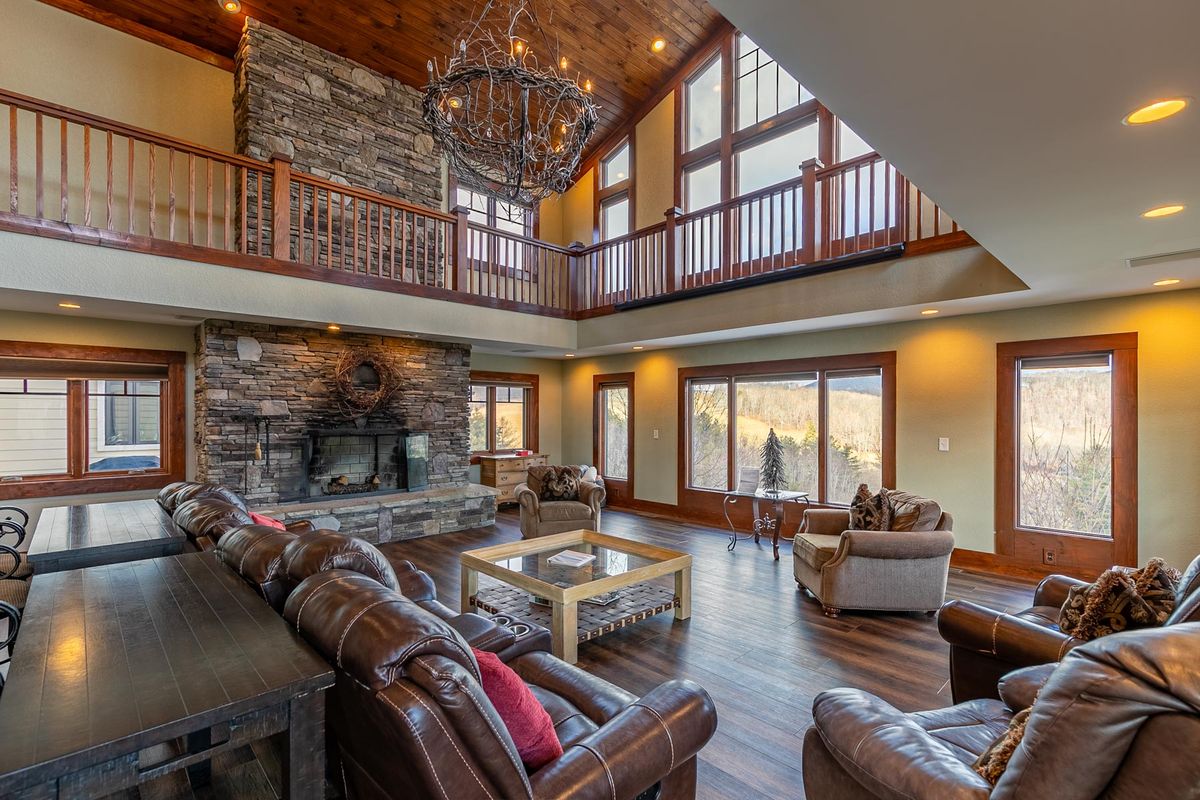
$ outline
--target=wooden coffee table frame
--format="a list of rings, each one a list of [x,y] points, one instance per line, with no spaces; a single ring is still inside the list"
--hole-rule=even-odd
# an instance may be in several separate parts
[[[579,530],[474,550],[461,553],[461,611],[465,613],[476,610],[472,601],[478,591],[478,575],[483,574],[549,600],[552,608],[552,647],[554,655],[571,664],[577,661],[578,602],[584,599],[656,578],[673,574],[675,579],[675,593],[678,600],[674,613],[676,619],[685,620],[691,617],[691,555],[589,530]],[[564,588],[498,565],[494,561],[515,558],[556,548],[569,549],[582,543],[605,547],[649,559],[657,559],[656,563],[576,586]]]

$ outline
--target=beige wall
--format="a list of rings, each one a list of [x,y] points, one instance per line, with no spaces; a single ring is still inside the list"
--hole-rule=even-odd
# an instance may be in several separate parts
[[[673,91],[635,126],[635,228],[640,229],[662,221],[667,210],[674,206],[675,119],[674,102],[675,95]]]
[[[897,476],[900,487],[937,498],[955,515],[958,547],[993,552],[995,388],[995,343],[1028,339],[1135,331],[1139,334],[1139,550],[1141,561],[1156,554],[1181,565],[1200,552],[1200,510],[1193,500],[1195,486],[1200,484],[1200,291],[1181,291],[1101,301],[823,332],[582,360],[564,366],[563,443],[565,461],[586,461],[591,455],[592,374],[603,372],[635,371],[635,409],[636,497],[670,504],[676,501],[677,369],[688,366],[891,350],[897,351]],[[938,437],[950,437],[950,452],[938,452]]]
[[[231,73],[33,0],[0,0],[0,87],[229,152],[234,150],[232,94],[234,80]]]
[[[194,367],[192,355],[195,348],[195,332],[192,326],[173,326],[82,317],[66,314],[45,314],[5,311],[0,314],[0,340],[171,350],[188,352],[185,389],[186,407],[187,472],[190,477],[194,473],[195,457],[191,432],[194,419],[192,396],[194,389]],[[65,497],[43,498],[28,501],[16,500],[15,504],[35,514],[42,508],[58,505],[135,497],[152,496],[154,492],[137,492],[118,495],[93,495],[81,497]]]

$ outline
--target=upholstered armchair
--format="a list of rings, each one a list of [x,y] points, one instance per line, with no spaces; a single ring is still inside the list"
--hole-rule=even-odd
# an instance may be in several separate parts
[[[514,493],[520,507],[520,527],[523,538],[533,538],[582,529],[600,531],[601,509],[606,497],[604,486],[598,484],[580,480],[578,500],[544,500],[540,498],[541,484],[537,470],[546,468],[533,467],[529,471],[528,483],[518,485]]]
[[[821,604],[827,616],[836,617],[845,609],[934,612],[944,604],[950,557],[954,544],[952,515],[940,511],[930,523],[919,523],[915,530],[897,531],[849,530],[849,511],[842,509],[808,509],[800,531],[793,540],[793,566],[795,579],[799,587],[809,591]]]
[[[938,615],[938,631],[950,646],[950,670],[952,695],[955,702],[997,697],[996,683],[999,677],[1016,668],[1061,660],[1068,651],[1086,642],[1062,632],[1058,627],[1060,613],[1071,588],[1088,583],[1062,575],[1051,575],[1043,580],[1035,590],[1031,607],[1011,614],[994,610],[965,600],[953,600],[945,604]],[[1200,622],[1200,557],[1196,557],[1186,570],[1177,587],[1175,610],[1165,624],[1170,625],[1182,622]]]
[[[1200,763],[1188,743],[1200,742],[1200,673],[1195,668],[1196,641],[1200,640],[1200,623],[1112,634],[1072,650],[1060,664],[1026,668],[1007,676],[998,689],[1002,700],[976,699],[947,708],[905,714],[878,697],[857,689],[837,689],[818,694],[813,707],[814,724],[805,734],[802,759],[805,790],[809,798],[944,800],[1003,800],[1194,797],[1200,781]],[[1013,714],[1032,705],[1023,737],[994,787],[975,771],[972,764],[1006,731]]]

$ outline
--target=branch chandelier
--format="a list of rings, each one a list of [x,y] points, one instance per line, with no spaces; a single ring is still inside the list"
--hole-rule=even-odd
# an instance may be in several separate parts
[[[455,51],[441,64],[428,61],[429,82],[423,98],[423,117],[436,141],[442,145],[456,174],[469,183],[478,183],[510,199],[528,204],[568,189],[597,122],[597,108],[590,95],[591,81],[580,84],[564,75],[569,63],[549,42],[528,0],[488,0],[481,14],[458,40]],[[537,51],[553,58],[543,67],[529,41],[537,39]]]

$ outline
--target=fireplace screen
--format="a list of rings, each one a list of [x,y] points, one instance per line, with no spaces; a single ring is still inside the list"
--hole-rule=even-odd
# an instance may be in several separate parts
[[[310,432],[307,450],[308,497],[401,491],[423,487],[426,483],[428,438],[427,434],[411,434],[401,431],[334,430]]]

